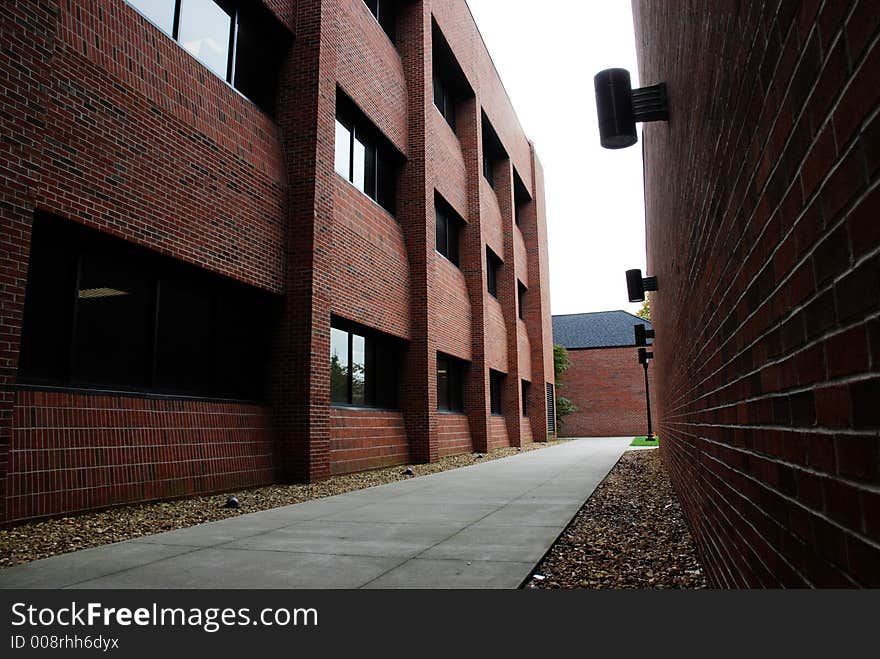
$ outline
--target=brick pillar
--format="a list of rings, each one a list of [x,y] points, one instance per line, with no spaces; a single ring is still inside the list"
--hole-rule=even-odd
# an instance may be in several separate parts
[[[488,369],[486,364],[485,323],[486,259],[485,244],[482,237],[481,218],[480,182],[482,177],[482,139],[480,105],[475,97],[461,102],[456,119],[457,131],[461,145],[466,169],[468,223],[461,235],[461,269],[465,278],[471,310],[472,336],[472,359],[464,384],[465,411],[468,416],[474,451],[486,452],[488,448]]]
[[[532,145],[531,152],[533,179],[530,184],[533,198],[521,211],[520,227],[527,250],[527,260],[529,287],[524,312],[531,348],[532,387],[530,392],[529,411],[533,440],[542,442],[548,440],[546,383],[555,384],[553,361],[553,346],[549,291],[549,270],[545,203],[544,196],[543,170]]]
[[[56,35],[57,18],[55,7],[43,5],[36,7],[0,2],[0,31],[4,36],[4,60],[16,62],[15,75],[4,79],[2,97],[4,111],[0,116],[0,133],[3,137],[3,148],[0,152],[0,279],[0,522],[8,519],[6,500],[6,483],[13,437],[13,413],[34,205],[34,189],[37,184],[38,170],[31,165],[35,160],[34,147],[42,139],[47,102],[44,86],[49,74]]]
[[[416,462],[432,462],[438,459],[436,368],[436,348],[430,316],[429,292],[431,288],[429,267],[434,249],[433,190],[428,190],[427,181],[426,124],[431,95],[431,29],[430,16],[422,2],[399,4],[397,48],[401,55],[408,88],[408,159],[400,178],[398,197],[398,218],[403,228],[410,265],[411,319],[411,339],[404,365],[401,404],[411,449],[411,459]]]
[[[278,118],[283,137],[289,190],[285,303],[274,355],[272,398],[282,478],[287,481],[313,481],[329,475],[329,353],[333,197],[332,193],[335,128],[336,2],[332,0],[299,0],[296,5],[296,37],[282,74]]]
[[[511,162],[506,159],[495,168],[495,193],[501,213],[502,229],[504,238],[503,249],[504,266],[500,269],[498,285],[498,298],[501,305],[506,330],[508,363],[507,372],[502,391],[502,407],[511,446],[522,446],[521,426],[522,420],[520,373],[518,358],[519,350],[517,330],[518,310],[518,289],[514,243],[515,220],[514,215],[514,191]]]

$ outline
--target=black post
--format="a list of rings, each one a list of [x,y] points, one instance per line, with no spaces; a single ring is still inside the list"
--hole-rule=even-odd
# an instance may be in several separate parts
[[[650,405],[649,383],[648,376],[648,360],[645,360],[643,364],[645,377],[646,404],[647,408],[647,414],[648,430],[647,441],[651,441],[653,437],[651,412]]]

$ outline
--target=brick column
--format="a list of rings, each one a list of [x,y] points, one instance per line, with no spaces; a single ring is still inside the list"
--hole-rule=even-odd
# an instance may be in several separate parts
[[[534,441],[541,442],[548,440],[546,383],[555,384],[553,361],[553,346],[549,291],[549,273],[543,170],[532,145],[531,152],[533,179],[531,183],[533,198],[521,211],[520,227],[527,250],[529,288],[524,313],[531,349],[532,385],[529,404],[529,416]]]
[[[272,398],[282,478],[287,481],[313,481],[329,475],[329,353],[333,196],[332,189],[333,179],[335,126],[336,2],[332,0],[298,0],[296,7],[296,35],[290,55],[282,73],[278,119],[284,141],[289,191],[286,292],[283,314],[274,352]]]
[[[501,305],[506,330],[508,367],[502,393],[502,407],[511,446],[522,446],[521,426],[522,422],[521,391],[518,356],[519,350],[517,329],[518,311],[518,287],[514,249],[515,220],[514,215],[514,191],[511,162],[506,159],[494,169],[494,188],[501,214],[502,228],[504,239],[504,265],[499,272],[498,291],[498,298]]]
[[[434,462],[438,457],[436,366],[436,348],[430,317],[429,292],[431,288],[429,265],[434,248],[433,217],[433,190],[428,190],[427,181],[426,121],[431,97],[431,29],[430,16],[422,2],[399,5],[397,47],[402,59],[407,84],[409,128],[408,159],[400,178],[398,197],[398,218],[403,228],[410,266],[411,316],[411,340],[404,364],[401,405],[411,448],[411,459],[416,462]]]

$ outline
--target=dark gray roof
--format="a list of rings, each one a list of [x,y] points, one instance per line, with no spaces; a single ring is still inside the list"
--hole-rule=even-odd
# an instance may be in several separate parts
[[[554,343],[569,349],[630,346],[635,346],[633,325],[644,323],[647,329],[652,329],[651,323],[625,311],[619,310],[565,315],[557,315],[552,317]]]

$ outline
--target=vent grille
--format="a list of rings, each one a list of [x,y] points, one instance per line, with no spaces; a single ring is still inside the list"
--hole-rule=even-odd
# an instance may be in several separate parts
[[[548,432],[552,433],[556,433],[555,408],[554,384],[548,383],[546,385],[547,409],[547,424]]]

